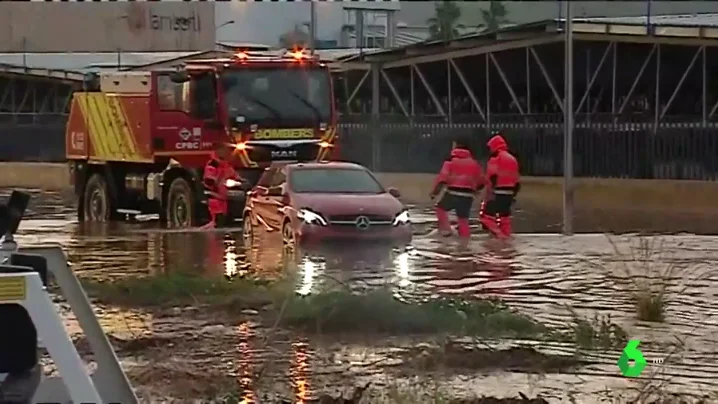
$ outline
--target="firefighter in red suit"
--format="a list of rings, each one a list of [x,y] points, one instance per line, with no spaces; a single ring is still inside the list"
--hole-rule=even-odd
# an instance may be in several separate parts
[[[227,217],[228,211],[228,193],[227,180],[242,181],[229,162],[231,155],[231,149],[227,144],[219,143],[216,147],[214,152],[204,168],[203,183],[208,199],[208,208],[211,220],[205,227],[211,228],[223,225]]]
[[[461,138],[454,142],[450,157],[443,165],[441,170],[434,182],[431,198],[436,199],[438,195],[442,195],[435,207],[439,230],[443,236],[451,236],[451,229],[448,212],[453,210],[456,214],[458,225],[458,233],[461,238],[466,239],[470,237],[469,217],[475,194],[483,188],[485,179],[480,165],[473,157],[468,148],[468,143]]]
[[[487,143],[491,156],[487,164],[487,172],[486,176],[488,180],[486,194],[480,215],[480,222],[491,234],[498,238],[509,238],[512,234],[512,227],[511,220],[512,206],[520,189],[519,164],[515,157],[509,153],[507,143],[500,133],[493,136]]]

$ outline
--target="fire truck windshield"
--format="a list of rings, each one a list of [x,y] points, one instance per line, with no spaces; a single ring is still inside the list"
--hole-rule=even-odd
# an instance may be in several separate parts
[[[291,68],[283,67],[265,67],[234,69],[227,69],[222,74],[222,85],[228,117],[232,126],[251,123],[278,122],[294,125],[311,125],[322,122],[329,122],[331,117],[331,89],[329,71],[323,68],[299,68],[292,66]]]

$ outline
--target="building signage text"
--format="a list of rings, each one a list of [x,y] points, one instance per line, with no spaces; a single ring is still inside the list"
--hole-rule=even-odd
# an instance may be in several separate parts
[[[198,14],[192,14],[189,16],[165,15],[150,13],[150,25],[153,31],[186,31],[201,32],[201,22]]]

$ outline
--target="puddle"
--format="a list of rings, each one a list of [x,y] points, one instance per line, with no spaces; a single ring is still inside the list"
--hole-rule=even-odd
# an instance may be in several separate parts
[[[653,325],[636,321],[625,281],[619,281],[624,263],[615,253],[616,248],[625,252],[637,244],[632,236],[613,237],[611,242],[601,234],[582,234],[570,237],[548,234],[518,234],[511,247],[502,250],[478,235],[468,249],[457,252],[456,246],[424,236],[434,227],[430,212],[416,210],[417,234],[411,252],[395,252],[381,246],[344,246],[315,251],[301,251],[289,258],[269,234],[258,238],[261,248],[244,250],[240,233],[170,233],[153,230],[154,223],[114,224],[108,227],[83,227],[72,221],[73,209],[62,203],[62,195],[44,195],[33,201],[29,218],[22,223],[19,241],[24,246],[52,242],[63,245],[77,275],[103,279],[186,271],[212,276],[241,276],[248,273],[273,280],[293,275],[298,294],[318,293],[331,282],[339,281],[356,291],[388,286],[400,294],[421,296],[439,293],[470,297],[499,297],[510,306],[550,326],[564,327],[572,321],[569,308],[590,318],[596,314],[610,317],[627,330],[629,337],[642,340],[642,349],[649,362],[670,357],[669,346],[678,338],[686,343],[680,354],[661,365],[649,364],[646,372],[665,382],[663,387],[672,392],[700,395],[718,392],[718,367],[714,360],[718,331],[718,275],[709,272],[718,262],[715,236],[675,235],[662,237],[663,261],[688,268],[674,276],[672,287],[681,293],[672,294],[664,324]],[[580,366],[573,366],[576,349],[573,345],[519,341],[483,341],[471,351],[449,352],[455,362],[433,360],[437,355],[434,347],[411,353],[421,342],[401,339],[333,341],[322,338],[308,340],[274,330],[270,346],[265,343],[266,334],[249,314],[228,324],[226,319],[205,318],[190,310],[162,314],[98,306],[97,313],[114,342],[130,376],[148,386],[142,393],[183,397],[208,393],[206,384],[236,386],[237,402],[261,402],[270,399],[252,396],[252,391],[267,391],[295,402],[310,402],[323,394],[351,396],[357,385],[415,387],[417,374],[397,371],[397,361],[405,362],[438,385],[437,389],[464,395],[515,397],[519,394],[587,403],[604,402],[614,393],[646,385],[647,379],[632,380],[621,377],[616,365],[619,351],[582,353]],[[506,365],[493,370],[497,349]],[[171,380],[193,380],[179,388]],[[65,323],[76,334],[70,314]]]

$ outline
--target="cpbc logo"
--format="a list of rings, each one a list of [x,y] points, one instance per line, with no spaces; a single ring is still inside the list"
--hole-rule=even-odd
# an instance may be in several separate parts
[[[644,369],[647,363],[642,353],[638,348],[640,341],[638,340],[630,340],[624,349],[622,354],[617,363],[618,366],[621,371],[623,376],[634,378],[640,376]]]

